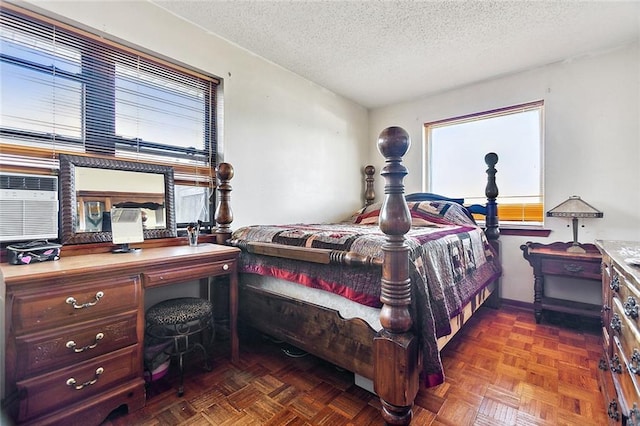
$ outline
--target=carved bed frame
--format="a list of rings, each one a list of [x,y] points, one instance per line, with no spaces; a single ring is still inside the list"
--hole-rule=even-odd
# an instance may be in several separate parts
[[[384,329],[377,333],[362,319],[344,319],[334,310],[254,288],[240,288],[239,313],[242,322],[275,338],[282,340],[361,376],[373,380],[374,390],[381,400],[383,417],[387,424],[406,425],[411,422],[413,404],[419,388],[420,362],[418,337],[412,332],[411,303],[411,288],[409,265],[409,249],[405,241],[405,234],[411,229],[411,219],[404,193],[403,179],[409,173],[401,161],[410,146],[410,137],[403,128],[389,127],[381,133],[378,140],[378,149],[385,158],[386,163],[380,174],[385,178],[385,195],[380,214],[379,228],[386,236],[382,260],[361,257],[347,252],[253,243],[242,248],[254,253],[323,263],[352,264],[379,264],[382,268],[380,321]],[[217,239],[219,243],[228,242],[231,235],[230,224],[233,218],[229,202],[231,187],[228,182],[233,176],[233,167],[227,163],[221,163],[217,170],[219,199],[215,217],[218,224]],[[490,243],[497,248],[499,235],[496,198],[499,192],[495,181],[497,154],[491,153],[484,156],[487,167],[485,233]],[[368,206],[374,200],[373,182],[374,166],[366,166],[365,171],[365,202]]]

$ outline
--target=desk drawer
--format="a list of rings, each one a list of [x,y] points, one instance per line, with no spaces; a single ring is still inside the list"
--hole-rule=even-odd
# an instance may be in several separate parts
[[[113,353],[101,356],[84,362],[49,374],[17,382],[18,394],[24,397],[19,401],[19,410],[18,421],[22,422],[63,407],[96,395],[113,387],[124,383],[130,379],[135,379],[140,373],[139,361],[141,356],[139,346],[136,344]]]
[[[571,276],[601,280],[601,267],[600,262],[577,261],[556,259],[547,259],[543,258],[541,261],[542,274],[556,275]]]
[[[48,291],[34,291],[16,292],[12,298],[12,327],[16,335],[32,330],[40,331],[48,327],[79,323],[84,321],[102,317],[107,317],[124,311],[137,309],[139,304],[141,291],[138,276],[107,279],[66,286],[55,287]]]
[[[137,343],[137,311],[104,319],[88,322],[81,325],[54,329],[47,332],[30,334],[16,338],[16,349],[22,355],[17,358],[16,377],[20,379],[48,369],[69,365],[75,365],[90,358],[98,356]]]
[[[237,260],[235,256],[227,260],[188,266],[184,267],[145,272],[142,275],[144,285],[146,288],[151,287],[183,282],[206,277],[225,275],[233,273],[237,270]]]

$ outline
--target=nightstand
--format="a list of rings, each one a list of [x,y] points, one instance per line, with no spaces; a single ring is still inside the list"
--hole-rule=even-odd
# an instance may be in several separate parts
[[[550,244],[528,242],[520,246],[524,257],[529,263],[533,269],[534,279],[534,306],[536,323],[540,323],[543,310],[548,310],[581,315],[590,317],[599,318],[601,310],[600,305],[546,297],[544,288],[546,275],[564,276],[598,281],[602,281],[601,268],[601,255],[598,249],[592,244],[581,244],[587,253],[574,253],[565,251],[572,243],[557,242]]]

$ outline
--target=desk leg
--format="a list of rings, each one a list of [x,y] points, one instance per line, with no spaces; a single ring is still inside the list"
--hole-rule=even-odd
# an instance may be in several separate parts
[[[535,319],[537,324],[539,324],[541,320],[542,314],[542,298],[544,295],[544,275],[534,275],[534,303]]]
[[[199,287],[200,297],[210,301],[212,303],[213,299],[211,292],[211,287],[210,278],[203,278],[199,280]]]
[[[231,360],[233,364],[238,363],[239,359],[239,341],[237,329],[238,299],[238,275],[235,269],[229,276],[230,285],[229,286],[230,331],[231,335]]]

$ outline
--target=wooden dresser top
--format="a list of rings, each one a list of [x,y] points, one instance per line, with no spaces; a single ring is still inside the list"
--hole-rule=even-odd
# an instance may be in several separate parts
[[[90,268],[94,274],[102,271],[106,274],[131,269],[138,269],[161,265],[174,266],[178,264],[199,261],[217,261],[231,258],[235,259],[241,250],[233,247],[206,243],[194,247],[186,245],[165,247],[147,248],[134,252],[126,253],[104,253],[62,257],[58,260],[26,265],[11,265],[7,263],[0,264],[0,271],[7,286],[15,282],[20,282],[45,276],[74,275],[80,275]]]
[[[640,259],[640,241],[628,241],[606,240],[596,240],[595,243],[596,247],[603,253],[601,254],[610,256],[612,260],[630,276],[634,278],[637,283],[640,283],[640,266],[627,263],[626,259]]]

